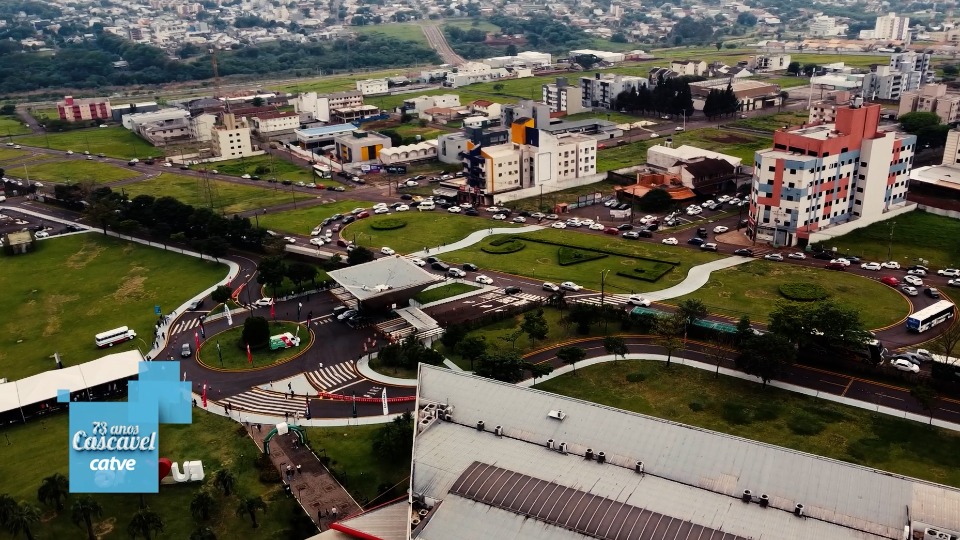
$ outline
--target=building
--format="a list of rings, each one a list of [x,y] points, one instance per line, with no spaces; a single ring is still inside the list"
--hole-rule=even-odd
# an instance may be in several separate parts
[[[331,111],[335,109],[356,107],[364,105],[362,92],[356,90],[319,95],[315,92],[304,93],[291,100],[295,111],[310,119],[322,122],[331,122]]]
[[[909,43],[911,38],[910,29],[910,17],[899,17],[892,12],[876,18],[875,26],[873,30],[862,30],[859,35],[860,39],[901,42],[905,44]]]
[[[651,146],[647,152],[647,165],[653,169],[673,173],[678,176],[683,186],[697,190],[702,193],[712,193],[722,188],[724,183],[735,179],[741,171],[742,162],[740,158],[687,145],[682,145],[675,148],[669,143]]]
[[[884,213],[905,205],[909,174],[916,145],[916,136],[878,130],[881,106],[877,104],[863,105],[861,98],[856,98],[851,105],[836,109],[836,122],[776,131],[772,148],[756,152],[749,221],[755,240],[769,241],[776,245],[804,245],[813,240],[816,233],[834,226],[855,221],[862,227],[884,219]]]
[[[462,132],[443,134],[437,138],[437,158],[443,163],[454,164],[463,162],[462,154],[467,151],[467,143],[469,139],[467,134]]]
[[[109,99],[105,98],[76,99],[71,96],[66,96],[63,101],[57,102],[57,106],[59,118],[68,122],[76,122],[96,120],[101,120],[106,121],[111,119],[111,108]]]
[[[811,103],[809,110],[808,123],[812,124],[817,123],[834,123],[836,120],[836,112],[838,108],[846,107],[854,97],[852,93],[844,90],[828,95],[824,99]]]
[[[501,104],[487,100],[482,99],[480,100],[476,100],[469,104],[469,109],[470,113],[490,118],[499,118],[501,114]]]
[[[581,103],[583,107],[610,109],[619,94],[626,91],[636,90],[648,84],[648,80],[643,77],[595,73],[593,77],[586,76],[580,78],[580,86],[582,97]]]
[[[932,55],[929,53],[919,53],[912,51],[903,52],[891,55],[889,65],[894,70],[905,74],[908,79],[906,82],[907,87],[904,91],[915,89],[927,83],[933,82],[934,72],[931,66]]]
[[[294,130],[298,146],[304,149],[311,150],[324,147],[329,145],[333,145],[334,139],[338,136],[351,133],[359,129],[351,124],[337,124],[332,125],[301,129]]]
[[[193,141],[193,128],[190,121],[189,114],[186,117],[155,121],[142,123],[138,125],[136,132],[146,140],[155,146],[163,146],[180,142],[184,142]]]
[[[389,82],[385,79],[370,79],[366,80],[362,80],[356,81],[356,88],[363,96],[372,95],[385,94],[389,92]]]
[[[950,199],[955,199],[960,192],[960,131],[956,129],[949,131],[941,164],[939,165],[919,167],[911,171],[910,178],[912,187],[921,186],[925,191]]]
[[[588,110],[583,107],[582,91],[580,87],[569,85],[566,77],[558,77],[555,83],[546,84],[542,85],[542,100],[549,108],[551,113],[557,113],[576,114]]]
[[[575,61],[576,57],[581,56],[594,56],[602,62],[609,64],[617,64],[625,61],[626,57],[624,53],[603,51],[588,49],[583,49],[579,50],[572,50],[570,53],[571,60]]]
[[[522,100],[515,104],[502,104],[501,111],[500,126],[508,126],[512,125],[514,121],[520,118],[532,118],[536,127],[548,126],[552,120],[551,110],[548,105],[530,100]]]
[[[453,71],[448,72],[444,81],[443,86],[452,88],[456,88],[480,82],[484,82],[501,79],[509,76],[509,72],[503,68],[495,68],[483,63],[477,62],[468,62],[459,66]]]
[[[438,140],[428,140],[413,144],[381,149],[379,153],[379,160],[385,165],[403,164],[410,163],[434,160],[438,158]]]
[[[347,305],[355,309],[376,311],[389,308],[393,305],[406,305],[411,298],[427,287],[442,279],[418,267],[408,259],[398,256],[379,258],[369,262],[329,272],[329,277],[339,285],[330,291]]]
[[[359,123],[369,119],[378,118],[381,114],[379,107],[372,105],[360,105],[360,106],[331,109],[331,123],[338,123],[342,124],[353,123]]]
[[[35,240],[32,232],[28,230],[20,231],[7,233],[5,241],[3,245],[7,252],[13,254],[24,254],[33,249]]]
[[[245,118],[237,119],[233,113],[223,112],[220,116],[220,121],[213,129],[211,133],[211,142],[212,150],[216,156],[226,158],[233,158],[248,157],[254,155],[254,151],[251,140],[251,129]]]
[[[260,113],[254,116],[249,117],[253,132],[265,137],[275,136],[292,133],[301,126],[299,113],[295,112],[270,112],[268,113]]]
[[[186,120],[191,115],[188,111],[178,108],[167,108],[151,112],[140,112],[123,115],[121,118],[122,125],[127,129],[134,132],[138,132],[140,128],[144,124],[183,119]]]
[[[862,85],[862,93],[868,100],[899,100],[905,91],[918,89],[919,85],[913,86],[909,85],[914,78],[889,66],[877,66],[874,70],[864,75]]]
[[[350,133],[339,135],[334,138],[335,154],[341,163],[359,163],[377,160],[382,149],[391,147],[392,143],[390,138],[375,132],[357,130]]]
[[[748,57],[747,64],[747,68],[755,72],[772,71],[786,71],[791,62],[791,55],[787,54],[764,54],[762,55],[752,55]]]
[[[428,109],[438,107],[449,108],[461,106],[459,94],[441,94],[428,96],[426,95],[404,100],[402,108],[407,113],[412,114],[419,113]]]
[[[540,68],[552,65],[552,56],[548,53],[544,53],[533,51],[523,51],[514,56],[506,56],[490,58],[483,60],[483,63],[495,68],[501,67],[506,68],[524,67],[531,68]]]
[[[936,113],[944,124],[954,124],[960,122],[960,94],[954,93],[948,93],[946,84],[928,84],[918,89],[904,92],[901,97],[898,110],[898,116],[911,112],[923,111]]]
[[[725,91],[729,84],[739,102],[739,110],[743,111],[760,109],[779,105],[782,99],[780,95],[780,85],[766,83],[760,80],[743,80],[720,78],[690,83],[690,89],[694,100],[705,100],[711,90]]]
[[[675,72],[679,76],[704,76],[707,68],[707,64],[705,61],[687,60],[676,60],[671,62],[670,69]]]
[[[121,122],[124,115],[136,113],[151,112],[159,110],[158,103],[150,101],[150,102],[131,103],[118,105],[111,105],[111,119],[115,122]]]
[[[845,24],[837,24],[836,18],[824,15],[821,15],[814,18],[809,25],[807,35],[811,37],[829,37],[846,36],[849,27]]]

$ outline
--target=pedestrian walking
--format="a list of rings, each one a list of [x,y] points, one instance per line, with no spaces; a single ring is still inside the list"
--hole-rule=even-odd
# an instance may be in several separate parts
[[[288,389],[292,391],[292,382],[288,382]]]
[[[331,518],[334,520],[336,520],[338,515],[338,512],[336,507],[333,507],[331,510]]]
[[[301,464],[297,464],[296,469],[298,475],[302,475],[302,471]]]

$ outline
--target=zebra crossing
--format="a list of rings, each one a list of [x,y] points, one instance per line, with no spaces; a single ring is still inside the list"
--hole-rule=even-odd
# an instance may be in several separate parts
[[[353,360],[325,367],[317,370],[305,373],[307,379],[317,390],[324,391],[330,391],[360,379],[358,372],[356,370]]]
[[[270,415],[278,415],[283,413],[294,415],[298,413],[304,414],[307,404],[306,398],[300,394],[292,397],[288,394],[265,390],[255,387],[251,389],[219,401],[221,405],[229,404],[231,408],[238,411],[251,412]]]
[[[170,336],[171,335],[187,331],[192,330],[199,327],[200,323],[199,318],[193,318],[188,320],[182,320],[176,323],[170,332]]]
[[[567,297],[569,301],[580,303],[601,306],[601,295],[597,294],[592,294],[574,298]],[[629,302],[628,295],[605,295],[603,299],[603,305],[627,305]]]

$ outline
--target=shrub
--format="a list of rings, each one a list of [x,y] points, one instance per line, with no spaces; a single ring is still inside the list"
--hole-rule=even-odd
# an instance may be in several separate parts
[[[394,230],[402,228],[406,226],[405,220],[389,218],[375,221],[370,224],[371,228],[375,230]]]
[[[626,376],[627,381],[632,383],[636,383],[645,381],[647,377],[646,373],[640,372],[634,372],[636,373],[631,373]]]
[[[270,337],[270,330],[268,320],[263,317],[256,316],[245,319],[241,338],[238,345],[241,349],[246,349],[247,343],[253,349],[262,348],[268,346]]]
[[[799,301],[816,301],[825,299],[830,296],[829,292],[818,284],[806,282],[792,282],[779,285],[779,293],[790,300]]]
[[[507,254],[519,251],[526,247],[522,241],[512,238],[507,238],[505,239],[500,239],[489,242],[485,245],[481,246],[481,251],[492,254]]]
[[[862,438],[847,445],[847,453],[857,460],[864,461],[868,459],[880,462],[888,460],[890,455],[890,443],[879,438]]]
[[[591,251],[567,247],[560,247],[558,250],[558,263],[562,266],[566,266],[604,258],[608,255]]]
[[[801,411],[793,415],[786,423],[792,432],[798,435],[807,436],[819,434],[825,428],[825,424],[817,417],[809,413]]]
[[[843,412],[828,406],[811,406],[803,406],[803,410],[815,416],[820,420],[826,423],[832,423],[844,421],[848,419],[847,415]]]
[[[762,421],[768,421],[777,419],[779,417],[783,407],[779,403],[767,402],[762,402],[755,408],[753,416],[755,420]]]
[[[752,423],[753,419],[752,410],[744,404],[736,401],[728,401],[723,404],[722,411],[722,416],[728,423],[736,425],[744,425]]]
[[[695,399],[689,403],[688,406],[692,411],[696,412],[700,412],[706,408],[706,404],[703,400],[699,399]]]

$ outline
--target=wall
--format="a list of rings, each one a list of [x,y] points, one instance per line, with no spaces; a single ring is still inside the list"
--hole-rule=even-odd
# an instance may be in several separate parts
[[[543,194],[551,193],[565,189],[587,185],[601,181],[606,179],[606,172],[593,175],[567,180],[561,183],[556,180],[547,181],[534,187],[497,194],[494,197],[497,204],[529,197],[538,196],[541,194],[541,184],[543,187]]]
[[[937,215],[951,218],[956,219],[960,219],[960,212],[931,207],[924,205],[918,205],[917,208],[918,211],[924,211],[933,214]]]
[[[879,215],[874,219],[862,218],[843,224],[831,227],[822,231],[814,232],[810,233],[809,243],[827,242],[831,239],[877,222],[884,221],[903,214],[916,210],[919,206],[915,203],[909,203],[902,207],[894,209]]]

